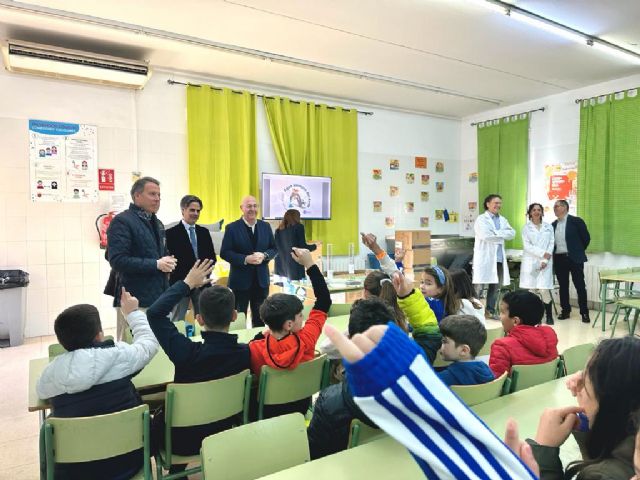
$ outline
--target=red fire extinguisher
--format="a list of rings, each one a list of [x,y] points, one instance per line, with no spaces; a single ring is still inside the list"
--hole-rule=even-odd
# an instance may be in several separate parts
[[[97,217],[95,223],[96,228],[98,232],[100,241],[100,249],[106,249],[107,245],[107,230],[111,221],[115,217],[116,213],[113,211],[111,211],[106,214],[102,214]]]

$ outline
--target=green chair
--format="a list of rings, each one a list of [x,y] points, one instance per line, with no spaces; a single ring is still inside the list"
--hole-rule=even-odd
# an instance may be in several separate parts
[[[229,331],[240,330],[246,329],[247,328],[246,321],[246,314],[243,312],[237,312],[237,317],[235,321],[231,322],[229,329]]]
[[[609,298],[609,295],[605,293],[606,299],[605,306],[611,304],[615,304],[620,295],[621,288],[620,287],[621,281],[614,281],[603,279],[606,276],[632,272],[633,268],[625,268],[623,269],[615,269],[601,270],[598,272],[600,283],[600,292],[604,291],[613,293],[613,298]],[[603,308],[599,308],[596,316],[592,324],[592,328],[596,326]],[[614,323],[612,318],[611,323]]]
[[[513,365],[511,373],[511,393],[518,391],[549,381],[553,380],[562,376],[562,363],[559,357],[549,362],[532,365]]]
[[[449,388],[468,406],[473,406],[499,397],[509,392],[510,386],[510,379],[505,371],[501,376],[488,383],[473,385],[453,385]]]
[[[381,429],[372,427],[357,419],[352,419],[350,426],[350,430],[347,449],[350,449],[373,441],[383,437],[387,436],[386,432]]]
[[[565,349],[561,355],[564,375],[570,375],[584,368],[595,347],[594,343],[587,343],[578,345]]]
[[[350,315],[352,304],[350,303],[332,303],[328,313],[328,317],[332,317],[346,315]]]
[[[67,351],[62,345],[58,343],[55,343],[48,346],[48,356],[50,359],[67,352]],[[104,337],[104,341],[111,340],[114,338],[110,335]]]
[[[176,427],[188,427],[212,423],[231,417],[238,414],[242,414],[242,424],[248,423],[249,402],[252,377],[247,369],[237,374],[225,378],[203,382],[183,384],[169,384],[167,387],[165,405],[165,443],[156,456],[157,479],[169,480],[184,477],[201,471],[201,466],[194,467],[175,474],[163,475],[163,469],[168,470],[173,465],[181,465],[200,461],[200,455],[184,456],[172,454],[172,443],[171,428]]]
[[[54,480],[55,463],[73,463],[103,460],[141,449],[143,450],[143,466],[134,479],[152,480],[150,457],[149,412],[146,404],[114,413],[89,417],[64,418],[48,417],[43,424],[41,432],[40,453],[46,467],[46,480]]]
[[[628,322],[629,335],[634,335],[638,319],[640,315],[640,298],[621,298],[616,301],[616,309],[612,318],[612,322],[613,326],[611,336],[612,338],[614,335],[618,317],[620,313],[620,310],[624,309],[628,312],[626,314],[627,318],[633,311],[634,314],[632,322]]]
[[[325,354],[308,361],[301,363],[293,370],[286,370],[274,369],[266,365],[262,366],[258,389],[258,420],[264,419],[264,406],[284,404],[304,399],[310,397],[324,388],[329,384],[330,363]]]
[[[504,331],[502,327],[497,328],[487,329],[487,339],[485,343],[476,356],[485,356],[490,354],[491,345],[495,340],[504,336]]]
[[[250,480],[268,475],[309,461],[310,457],[304,416],[299,413],[293,413],[244,425],[209,436],[203,440],[201,451],[201,459],[203,479]]]

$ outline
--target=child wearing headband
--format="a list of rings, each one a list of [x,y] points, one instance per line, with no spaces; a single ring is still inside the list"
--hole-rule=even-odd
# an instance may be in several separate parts
[[[437,266],[427,266],[421,275],[420,289],[436,316],[438,323],[446,316],[455,314],[460,310],[461,304],[455,293],[449,272],[445,268]]]

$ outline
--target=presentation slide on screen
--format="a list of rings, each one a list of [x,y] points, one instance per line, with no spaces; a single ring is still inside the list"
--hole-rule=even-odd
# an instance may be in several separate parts
[[[331,219],[331,177],[320,177],[268,174],[262,174],[262,210],[264,219],[280,219],[288,209],[299,209],[302,219]]]

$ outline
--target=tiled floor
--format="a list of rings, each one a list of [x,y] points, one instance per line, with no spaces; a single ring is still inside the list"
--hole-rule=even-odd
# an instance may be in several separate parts
[[[38,466],[38,414],[27,412],[28,364],[30,359],[47,356],[48,345],[55,342],[55,336],[27,339],[24,345],[17,347],[0,349],[0,378],[2,395],[0,401],[0,479],[5,480],[23,479],[34,480],[39,479]],[[574,311],[572,319],[556,322],[555,328],[559,337],[559,352],[570,346],[597,340],[602,337],[602,331],[580,322],[578,314]],[[487,320],[487,328],[493,328],[500,326],[499,321]],[[617,335],[624,335],[626,328],[622,323],[617,330]],[[104,334],[115,334],[109,331]],[[592,311],[592,318],[596,314]]]

